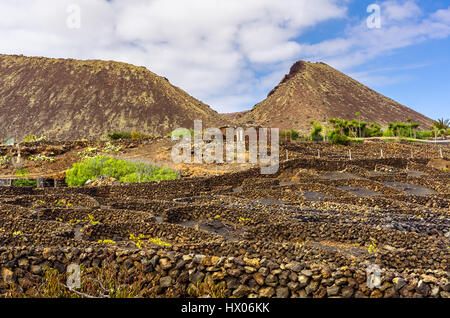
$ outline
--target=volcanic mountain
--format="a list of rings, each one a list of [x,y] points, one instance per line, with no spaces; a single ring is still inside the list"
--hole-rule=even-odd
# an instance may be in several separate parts
[[[13,138],[21,141],[27,134],[44,135],[59,139],[97,138],[114,131],[136,131],[154,136],[163,136],[177,128],[192,128],[194,119],[202,119],[205,127],[218,127],[224,122],[220,115],[208,106],[192,97],[182,90],[170,84],[168,80],[153,73],[145,68],[117,62],[92,60],[84,61],[69,59],[52,59],[48,58],[0,55],[0,139]]]
[[[405,122],[409,116],[414,122],[419,123],[421,128],[428,128],[434,123],[431,119],[378,93],[346,75],[323,63],[312,63],[299,61],[292,66],[289,73],[282,80],[269,94],[265,100],[258,104],[250,111],[246,113],[238,113],[233,119],[233,114],[229,114],[227,118],[236,120],[242,123],[250,123],[256,125],[285,129],[295,129],[305,133],[311,130],[310,121],[316,120],[322,123],[327,123],[329,118],[335,117],[349,120],[358,119],[355,113],[360,112],[360,120],[368,122],[374,122],[386,127],[389,122]]]

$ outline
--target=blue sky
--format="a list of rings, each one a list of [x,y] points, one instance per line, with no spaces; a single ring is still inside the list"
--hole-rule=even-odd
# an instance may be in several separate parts
[[[263,99],[297,60],[322,61],[351,76],[379,92],[432,118],[449,118],[450,82],[447,77],[450,70],[450,1],[396,0],[373,1],[359,0],[125,0],[6,0],[0,2],[0,53],[69,58],[115,60],[144,66],[159,75],[167,77],[173,83],[220,112],[234,112],[248,109]],[[371,14],[367,12],[367,7],[374,4],[380,9],[381,28],[369,28],[366,21]]]
[[[434,119],[450,117],[450,82],[448,75],[450,68],[450,36],[438,39],[420,40],[407,46],[392,50],[388,50],[374,58],[349,68],[335,66],[379,92]],[[440,10],[449,8],[449,1],[365,1],[350,1],[346,18],[327,21],[313,28],[307,33],[297,38],[296,41],[301,42],[318,43],[334,38],[345,37],[345,30],[354,24],[367,18],[368,14],[366,8],[371,4],[397,4],[414,3],[422,12],[417,14],[417,17],[426,17]],[[383,9],[380,16],[383,22]],[[379,46],[384,46],[382,41]],[[445,25],[449,25],[448,19]],[[418,19],[417,24],[422,19]]]
[[[450,118],[450,80],[448,74],[450,70],[450,36],[442,39],[431,40],[415,44],[389,52],[355,68],[353,73],[370,71],[372,75],[392,79],[387,81],[365,80],[361,77],[361,81],[377,91],[434,119],[441,118]],[[422,9],[424,15],[431,14],[441,9],[449,8],[449,1],[416,1],[417,6]],[[371,1],[354,1],[349,11],[353,15],[363,18],[361,14]]]

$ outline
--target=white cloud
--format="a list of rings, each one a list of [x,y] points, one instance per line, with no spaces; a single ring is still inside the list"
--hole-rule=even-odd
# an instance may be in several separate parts
[[[382,6],[383,17],[385,21],[403,21],[409,19],[414,19],[418,17],[422,14],[422,11],[415,1],[404,1],[403,3],[395,0],[391,0],[383,3]]]
[[[364,20],[356,26],[350,26],[344,37],[325,40],[317,44],[299,43],[296,39],[320,23],[334,19],[345,19],[349,0],[129,0],[125,1],[87,0],[8,0],[0,2],[0,53],[40,56],[114,60],[145,66],[220,111],[227,112],[245,109],[266,96],[288,70],[291,64],[298,59],[323,60],[342,70],[349,69],[390,51],[432,38],[442,38],[450,35],[450,9],[438,11],[426,18],[414,0],[382,2],[383,27],[379,30],[368,30]],[[67,8],[72,2],[81,6],[81,30],[67,29],[66,22],[68,17]]]
[[[442,23],[450,23],[450,7],[447,9],[443,9],[439,10],[435,13],[432,15],[433,19],[434,19]]]
[[[404,66],[392,67],[386,67],[374,69],[366,70],[362,72],[352,72],[347,75],[351,76],[351,77],[370,86],[383,86],[401,83],[406,82],[412,79],[412,76],[407,74],[393,75],[392,76],[392,72],[395,72],[409,70],[414,70],[424,68],[431,65],[428,63],[424,63],[420,64],[416,64]]]
[[[172,83],[183,88],[196,97],[210,103],[217,102],[228,107],[216,107],[221,111],[230,111],[231,103],[226,101],[250,101],[249,96],[261,95],[260,90],[267,90],[271,87],[260,87],[261,82],[257,80],[256,69],[267,66],[268,70],[274,65],[298,59],[301,45],[292,40],[308,28],[326,20],[345,17],[345,6],[340,4],[347,0],[278,0],[133,0],[108,2],[104,0],[16,0],[0,2],[0,52],[37,56],[112,59],[145,66],[157,74],[168,77]],[[72,2],[81,6],[82,27],[78,31],[66,28],[67,8]]]
[[[364,21],[357,25],[349,28],[344,36],[340,38],[325,41],[315,44],[303,44],[302,51],[309,59],[316,60],[322,60],[339,69],[345,71],[351,71],[353,67],[358,66],[377,57],[393,53],[398,49],[421,43],[428,40],[433,39],[445,38],[450,36],[450,8],[442,10],[424,17],[422,11],[417,6],[415,1],[410,0],[404,1],[392,1],[383,2],[381,11],[382,23],[382,28],[378,29],[369,29]]]

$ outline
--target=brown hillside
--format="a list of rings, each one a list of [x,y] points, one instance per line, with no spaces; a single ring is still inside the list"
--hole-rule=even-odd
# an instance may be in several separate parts
[[[432,120],[380,94],[342,73],[323,63],[311,63],[300,61],[292,66],[289,74],[285,76],[278,86],[271,91],[267,99],[257,105],[240,120],[244,122],[250,122],[267,127],[277,127],[283,129],[296,129],[305,133],[311,130],[310,121],[315,120],[324,123],[330,118],[337,117],[350,120],[357,119],[355,113],[361,112],[361,121],[374,122],[386,127],[389,122],[405,121],[410,116],[414,122],[420,123],[421,128],[427,128],[432,125]]]
[[[35,57],[0,55],[0,139],[12,137],[21,139],[28,134],[45,135],[58,139],[97,138],[113,131],[137,131],[155,136],[166,135],[174,129],[182,127],[193,128],[193,119],[203,119],[204,125],[221,126],[222,120],[219,114],[206,105],[190,96],[182,90],[170,84],[168,80],[156,75],[145,68],[111,61],[83,61],[68,59],[54,59]]]

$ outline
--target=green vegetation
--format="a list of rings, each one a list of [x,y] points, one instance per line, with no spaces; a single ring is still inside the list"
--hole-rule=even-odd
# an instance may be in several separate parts
[[[374,254],[378,252],[377,248],[377,244],[376,243],[372,243],[369,247],[368,250],[369,254]]]
[[[148,135],[137,132],[131,132],[131,139],[135,140],[144,139],[150,138],[150,136]]]
[[[109,142],[107,142],[104,149],[102,150],[104,153],[119,152],[122,150],[122,147],[118,146],[115,146]]]
[[[361,126],[362,123],[359,121],[353,121],[358,123],[358,136],[360,139],[362,135],[361,132],[361,128],[362,124]],[[357,118],[360,118],[361,116],[361,114],[362,113],[358,112],[355,114]]]
[[[24,176],[24,177],[28,175],[29,175],[29,171],[25,169],[18,169],[20,170],[16,170],[15,175],[21,177],[19,176]]]
[[[443,119],[443,118],[436,121],[435,121],[431,131],[432,137],[450,136],[450,121],[447,119]]]
[[[172,246],[172,244],[165,242],[158,238],[150,238],[149,241],[150,242],[154,244],[158,245],[162,247],[168,247]]]
[[[334,144],[347,145],[350,143],[348,136],[352,136],[356,135],[352,132],[355,127],[357,122],[359,127],[363,126],[356,121],[350,122],[349,121],[336,118],[331,118],[329,121],[333,126],[334,129],[329,132],[327,137],[330,142]]]
[[[354,138],[377,137],[382,137],[382,131],[381,126],[374,123],[367,124],[366,122],[362,122],[357,120],[350,121],[337,118],[330,118],[329,121],[333,126],[334,131],[341,135],[345,135],[345,136]]]
[[[95,217],[89,214],[87,219],[86,217],[85,220],[86,221],[88,222],[88,224],[93,225],[101,224],[101,222],[96,220]]]
[[[112,140],[116,140],[131,139],[131,133],[125,132],[115,132],[108,134],[108,137]]]
[[[116,242],[112,240],[106,239],[104,240],[100,240],[96,243],[100,244],[107,245],[112,245],[116,244]]]
[[[227,297],[226,292],[227,289],[226,282],[222,281],[223,282],[216,283],[210,280],[205,279],[203,282],[199,281],[196,285],[192,284],[187,288],[187,292],[188,296],[193,297],[206,297],[218,299],[225,298]]]
[[[323,128],[322,128],[321,124],[316,121],[312,121],[310,122],[313,127],[312,131],[310,136],[312,141],[323,141],[324,138],[321,133],[322,133]]]
[[[331,135],[337,134],[341,135],[350,136],[351,127],[350,126],[350,122],[347,120],[345,120],[337,118],[330,118],[329,121],[333,126],[334,127],[334,131],[330,132],[329,137],[331,137]],[[329,138],[330,140],[332,139],[330,138]]]
[[[34,142],[37,140],[37,136],[35,135],[27,135],[24,140],[25,143],[29,143]]]
[[[6,293],[6,298],[25,298],[29,297],[40,298],[134,298],[143,297],[141,292],[151,279],[150,275],[141,276],[134,279],[132,284],[128,284],[127,280],[129,276],[126,266],[122,266],[117,270],[113,266],[85,268],[82,264],[80,267],[81,275],[80,288],[70,288],[66,285],[68,279],[72,273],[64,273],[60,274],[58,270],[46,267],[44,270],[43,276],[38,282],[38,287],[31,292],[25,294],[20,287],[12,283]],[[146,296],[153,296],[150,292]]]
[[[0,156],[0,165],[6,164],[10,162],[11,160],[10,156],[8,155],[3,155],[5,156]]]
[[[36,135],[32,134],[28,135],[27,135],[24,140],[24,143],[31,143],[35,142],[46,141],[47,139],[47,137],[45,136],[37,137]]]
[[[135,236],[134,234],[130,234],[129,239],[134,242],[136,246],[138,249],[142,249],[143,245],[143,241],[145,238],[146,237],[142,234]]]
[[[171,180],[179,178],[179,174],[171,169],[161,168],[150,164],[144,163],[121,160],[102,156],[96,156],[98,157],[86,158],[79,163],[75,163],[72,169],[67,170],[66,175],[66,183],[70,186],[82,186],[89,180],[94,180],[100,176],[105,176],[116,179],[120,182],[128,183],[149,182],[163,180]]]
[[[49,157],[39,154],[35,156],[30,156],[29,159],[30,161],[37,162],[43,162],[47,161],[49,162],[53,162],[56,160],[52,157]]]
[[[36,187],[37,185],[37,181],[35,180],[21,179],[17,179],[13,181],[13,186],[16,187]]]
[[[88,216],[83,218],[84,219],[71,219],[66,222],[68,225],[73,226],[80,224],[87,225],[96,225],[101,224],[101,222],[96,220],[95,217],[89,214]],[[63,222],[64,224],[64,220],[61,218],[56,218],[55,220],[59,222]]]
[[[356,120],[351,120],[351,121],[338,118],[330,118],[329,121],[333,126],[333,130],[327,134],[328,138],[332,143],[341,144],[348,144],[350,139],[348,138],[371,138],[369,137],[403,138],[420,139],[424,140],[439,136],[450,135],[450,131],[448,131],[448,120],[441,119],[436,122],[432,130],[419,130],[419,124],[413,122],[411,118],[407,118],[405,122],[389,123],[387,128],[383,131],[381,126],[372,122],[369,124]],[[313,133],[317,133],[316,128],[317,122],[310,122],[314,127],[311,137],[313,137]],[[356,113],[357,117],[361,117],[359,113]]]
[[[77,153],[77,155],[78,155],[84,158],[90,157],[98,152],[98,148],[92,148],[90,147],[86,149]]]
[[[423,138],[417,138],[420,139],[431,139],[435,137],[436,137],[435,131],[431,131],[433,130],[429,131],[425,131],[421,132],[421,137]],[[448,132],[446,132],[445,135],[450,135],[450,133]]]
[[[173,245],[158,238],[149,238],[142,234],[135,236],[134,234],[130,234],[129,239],[134,242],[137,248],[140,249],[146,248],[148,245],[148,243],[152,243],[158,245],[162,247],[169,247]]]
[[[180,138],[185,136],[189,136],[189,134],[192,138],[194,135],[194,130],[186,129],[177,129],[168,134],[169,137],[175,137]]]
[[[240,217],[238,221],[239,224],[244,227],[245,226],[249,225],[251,223],[251,219],[247,218]]]
[[[350,140],[346,135],[342,135],[338,133],[335,131],[333,131],[329,136],[329,138],[330,142],[334,144],[345,145],[349,145],[350,141]]]
[[[32,208],[36,208],[48,206],[52,207],[63,208],[73,208],[74,204],[69,202],[65,199],[61,199],[59,200],[53,200],[55,201],[47,200],[49,201],[40,200],[36,201],[33,205]]]
[[[284,140],[289,139],[294,141],[295,140],[300,140],[301,138],[300,134],[298,131],[294,130],[286,130],[280,132],[280,140]]]
[[[382,127],[379,125],[372,122],[366,127],[365,132],[365,136],[372,137],[382,137],[383,135]]]
[[[450,127],[450,120],[442,118],[443,119],[438,119],[438,120],[434,122],[434,127],[439,130],[442,131],[440,130],[448,131]]]
[[[390,122],[387,129],[386,130],[383,134],[384,137],[400,137],[411,138],[418,137],[417,130],[419,126],[419,124],[415,123],[412,122],[410,118],[407,118],[407,123],[403,123],[399,122],[394,124],[395,123]]]
[[[122,147],[120,146],[116,146],[110,142],[108,141],[103,149],[101,149],[94,147],[90,147],[83,150],[77,153],[80,157],[85,158],[92,157],[100,153],[118,153],[122,151]]]
[[[137,132],[115,132],[108,134],[108,136],[111,140],[122,140],[131,139],[136,140],[149,138],[151,136]]]

